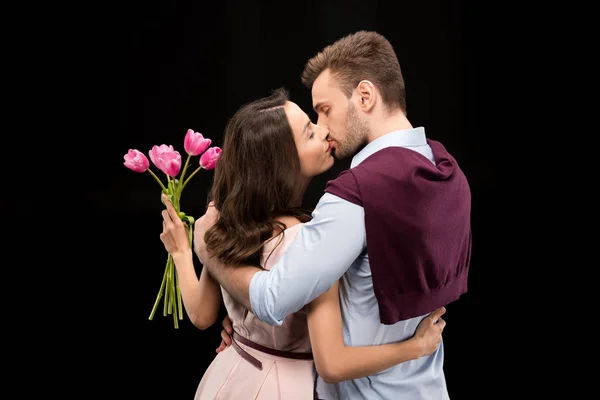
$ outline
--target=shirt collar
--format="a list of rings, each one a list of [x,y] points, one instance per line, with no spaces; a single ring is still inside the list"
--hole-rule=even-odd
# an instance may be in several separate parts
[[[427,144],[424,127],[417,127],[417,128],[393,131],[382,136],[372,141],[353,157],[350,168],[354,168],[371,155],[387,147],[413,147],[422,146]]]

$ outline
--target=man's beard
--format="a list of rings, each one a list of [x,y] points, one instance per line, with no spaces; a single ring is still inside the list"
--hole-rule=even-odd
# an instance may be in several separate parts
[[[355,107],[350,101],[348,110],[344,128],[343,128],[346,132],[345,138],[343,142],[337,142],[337,146],[335,148],[334,156],[338,159],[344,159],[353,156],[361,150],[368,142],[369,127],[365,122],[361,120]]]

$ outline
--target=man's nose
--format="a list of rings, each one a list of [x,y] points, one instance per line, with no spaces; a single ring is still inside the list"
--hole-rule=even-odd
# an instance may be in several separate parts
[[[323,117],[322,113],[319,113],[317,121],[317,125],[321,126],[325,126],[326,125],[324,115]]]

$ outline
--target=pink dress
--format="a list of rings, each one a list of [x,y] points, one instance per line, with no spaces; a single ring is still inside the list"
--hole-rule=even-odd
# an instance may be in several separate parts
[[[251,348],[238,341],[240,347],[262,362],[262,371],[241,356],[232,345],[217,355],[206,371],[196,391],[195,400],[308,400],[313,400],[316,374],[312,360],[298,360],[274,356]],[[286,317],[282,326],[272,326],[262,322],[244,307],[234,300],[227,292],[222,289],[224,302],[234,330],[243,337],[261,345],[278,350],[306,353],[311,351],[307,322],[306,306],[299,311]],[[263,246],[263,267],[268,270],[276,263],[296,236],[302,224],[297,224],[285,230],[283,234],[271,239]]]

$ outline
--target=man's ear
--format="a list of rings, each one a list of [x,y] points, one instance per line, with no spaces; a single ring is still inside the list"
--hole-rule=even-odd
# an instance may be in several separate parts
[[[375,105],[377,100],[376,95],[377,95],[374,84],[367,80],[362,80],[357,86],[357,91],[359,106],[363,111],[368,112],[372,110]]]

